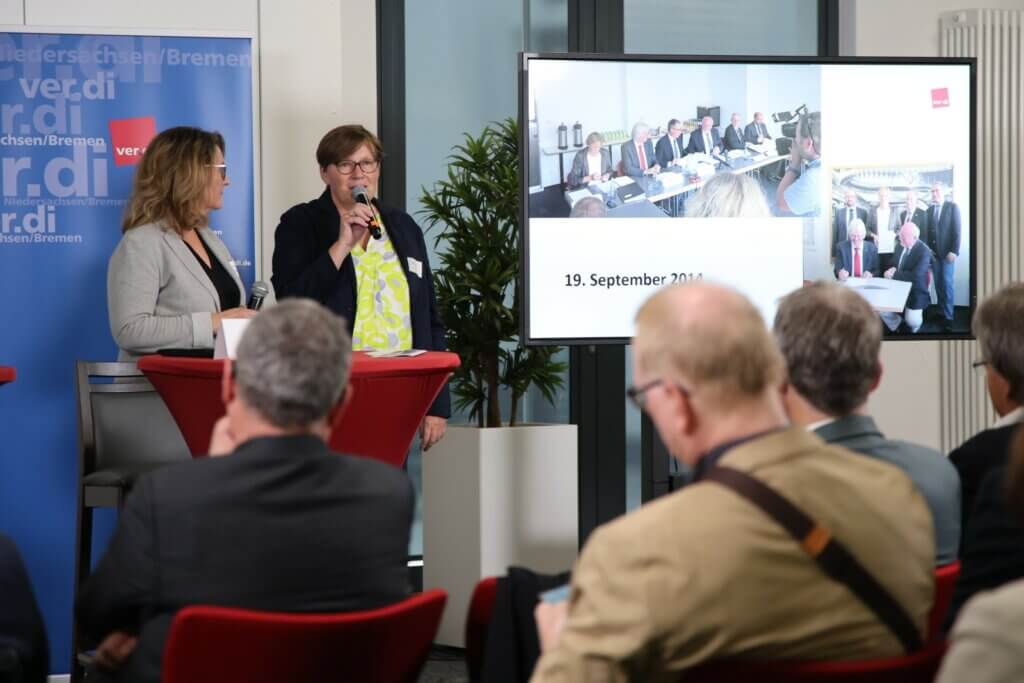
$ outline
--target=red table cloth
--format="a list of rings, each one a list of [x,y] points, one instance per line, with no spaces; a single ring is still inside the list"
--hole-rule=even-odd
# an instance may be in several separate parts
[[[16,377],[16,372],[14,367],[0,365],[0,385],[6,384],[14,381]]]
[[[422,419],[452,372],[460,365],[456,354],[444,352],[428,352],[412,358],[373,358],[357,351],[353,355],[350,381],[352,396],[346,409],[333,425],[329,446],[335,451],[372,457],[401,467]],[[193,456],[206,455],[213,426],[226,410],[221,398],[222,360],[151,355],[139,359],[138,366],[161,396],[179,427]]]

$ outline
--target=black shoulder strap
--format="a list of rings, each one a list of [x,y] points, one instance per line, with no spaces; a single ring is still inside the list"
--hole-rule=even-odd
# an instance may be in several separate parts
[[[749,474],[729,467],[718,466],[711,469],[702,479],[715,482],[732,490],[759,508],[783,527],[832,579],[847,586],[899,639],[908,653],[921,649],[923,645],[920,633],[905,610],[889,593],[826,528],[818,524],[775,490]]]

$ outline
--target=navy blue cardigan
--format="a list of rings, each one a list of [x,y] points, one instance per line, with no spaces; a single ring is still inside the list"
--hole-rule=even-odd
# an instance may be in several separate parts
[[[340,216],[328,190],[317,199],[294,206],[284,213],[275,232],[275,246],[272,262],[273,274],[271,278],[277,298],[304,297],[314,299],[346,319],[350,335],[356,318],[356,275],[351,255],[347,256],[338,269],[327,251],[338,238]],[[389,237],[403,267],[409,287],[413,348],[442,351],[447,349],[444,327],[438,311],[433,280],[422,230],[408,214],[396,209],[382,208],[381,214]],[[446,418],[450,416],[450,395],[447,383],[429,410],[427,414]],[[421,275],[409,268],[409,258],[419,261]]]

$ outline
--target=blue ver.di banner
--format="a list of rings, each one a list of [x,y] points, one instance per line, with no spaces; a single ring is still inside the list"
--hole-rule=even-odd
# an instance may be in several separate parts
[[[64,34],[0,33],[0,325],[0,365],[16,366],[18,381],[0,388],[0,458],[0,531],[13,537],[25,558],[48,629],[52,673],[67,672],[69,661],[77,468],[77,416],[74,398],[75,360],[114,360],[118,354],[110,332],[106,302],[107,261],[121,236],[121,224],[137,164],[149,140],[160,130],[185,125],[222,132],[231,184],[225,191],[223,209],[211,213],[211,226],[225,240],[247,289],[254,279],[254,237],[252,58],[250,38]],[[102,520],[97,536],[109,536],[113,517]]]

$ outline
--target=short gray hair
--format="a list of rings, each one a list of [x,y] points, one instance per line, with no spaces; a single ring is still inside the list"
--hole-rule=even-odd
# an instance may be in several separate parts
[[[637,122],[632,128],[631,135],[631,139],[635,139],[638,134],[642,133],[649,132],[650,128],[647,123],[641,122]]]
[[[696,195],[687,202],[685,213],[687,217],[740,217],[759,218],[772,216],[770,209],[759,184],[746,174],[719,173],[706,182]]]
[[[797,289],[781,299],[774,322],[774,333],[785,361],[789,383],[804,398],[820,411],[835,416],[847,416],[865,402],[880,371],[879,357],[881,340],[881,324],[877,314],[864,298],[849,288],[833,283],[818,281]]]
[[[973,329],[981,350],[982,359],[1009,383],[1011,398],[1018,403],[1024,403],[1024,282],[1015,282],[1005,286],[983,301],[975,313]]]
[[[856,231],[863,235],[866,235],[866,227],[862,219],[856,218],[850,222],[848,229],[848,234],[851,234]]]
[[[606,217],[607,211],[604,201],[600,198],[596,196],[589,196],[580,199],[574,204],[570,212],[570,218],[586,217],[595,218]]]
[[[261,312],[251,320],[238,344],[234,367],[236,388],[242,401],[274,426],[282,428],[302,428],[327,416],[340,399],[348,381],[351,358],[351,342],[344,320],[314,301],[307,299],[289,299]]]

